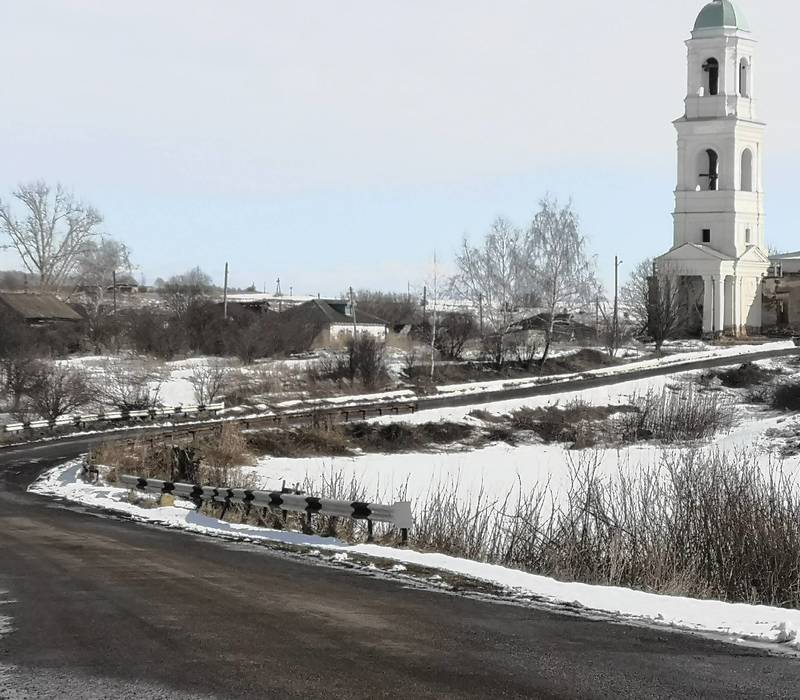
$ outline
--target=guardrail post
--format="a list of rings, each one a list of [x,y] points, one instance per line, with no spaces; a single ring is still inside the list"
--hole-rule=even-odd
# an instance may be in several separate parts
[[[367,519],[368,530],[367,543],[371,543],[374,541],[373,532],[373,523],[371,519]]]

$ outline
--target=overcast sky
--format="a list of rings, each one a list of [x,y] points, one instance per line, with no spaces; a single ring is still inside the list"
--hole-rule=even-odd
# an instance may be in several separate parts
[[[670,121],[682,115],[685,92],[685,45],[702,1],[632,2],[513,0],[331,0],[279,2],[268,0],[138,0],[134,4],[101,0],[0,0],[0,192],[6,194],[20,181],[39,178],[62,182],[105,214],[104,231],[128,244],[148,282],[199,265],[221,282],[223,262],[230,261],[233,284],[273,288],[277,276],[297,293],[335,294],[348,286],[402,290],[425,279],[434,250],[447,264],[464,234],[479,237],[498,214],[525,224],[545,192],[573,201],[606,280],[618,252],[626,267],[671,247],[676,135]],[[797,116],[800,51],[795,37],[800,8],[783,0],[751,0],[742,4],[761,47],[755,68],[760,115],[768,124],[765,170],[769,245],[800,250],[795,211],[800,128]],[[11,253],[0,253],[0,268],[19,267]]]

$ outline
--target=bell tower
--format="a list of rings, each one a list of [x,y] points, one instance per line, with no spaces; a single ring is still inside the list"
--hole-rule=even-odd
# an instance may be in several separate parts
[[[745,17],[731,0],[714,0],[701,9],[688,42],[688,74],[684,116],[674,122],[678,136],[678,174],[675,198],[673,249],[688,243],[704,246],[728,259],[738,259],[754,246],[766,254],[764,231],[764,204],[762,184],[763,140],[764,124],[758,121],[756,108],[755,43]]]

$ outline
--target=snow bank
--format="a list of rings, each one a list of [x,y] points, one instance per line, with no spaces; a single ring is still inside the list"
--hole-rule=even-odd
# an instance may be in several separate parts
[[[434,553],[425,553],[376,545],[350,545],[334,539],[227,523],[196,513],[190,503],[178,501],[174,507],[144,508],[127,503],[127,490],[117,488],[84,484],[79,480],[80,462],[73,461],[50,470],[30,487],[31,491],[128,514],[135,519],[208,535],[232,537],[247,541],[278,542],[305,546],[334,553],[336,560],[346,562],[348,553],[382,558],[398,562],[391,570],[401,572],[404,563],[433,568],[485,581],[504,588],[521,600],[532,599],[603,613],[620,619],[720,635],[731,640],[781,644],[793,649],[800,649],[800,611],[758,605],[736,604],[647,593],[624,588],[564,582],[507,568]]]
[[[564,374],[501,380],[443,385],[435,387],[440,394],[459,394],[480,393],[505,389],[565,382],[577,378],[619,376],[638,371],[656,368],[675,366],[691,362],[730,357],[734,363],[742,359],[746,359],[748,355],[769,351],[795,348],[793,341],[779,341],[758,345],[739,345],[728,347],[720,347],[701,351],[671,355],[615,366]]]

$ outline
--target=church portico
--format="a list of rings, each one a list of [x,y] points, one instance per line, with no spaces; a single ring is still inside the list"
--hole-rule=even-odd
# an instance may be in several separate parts
[[[683,278],[686,326],[710,338],[724,333],[736,336],[761,331],[761,280],[770,266],[765,244],[762,157],[763,123],[757,120],[754,87],[755,43],[743,14],[731,0],[712,0],[701,10],[688,41],[688,76],[684,115],[674,122],[678,139],[677,184],[675,194],[673,245],[670,251],[656,260],[656,274]]]

